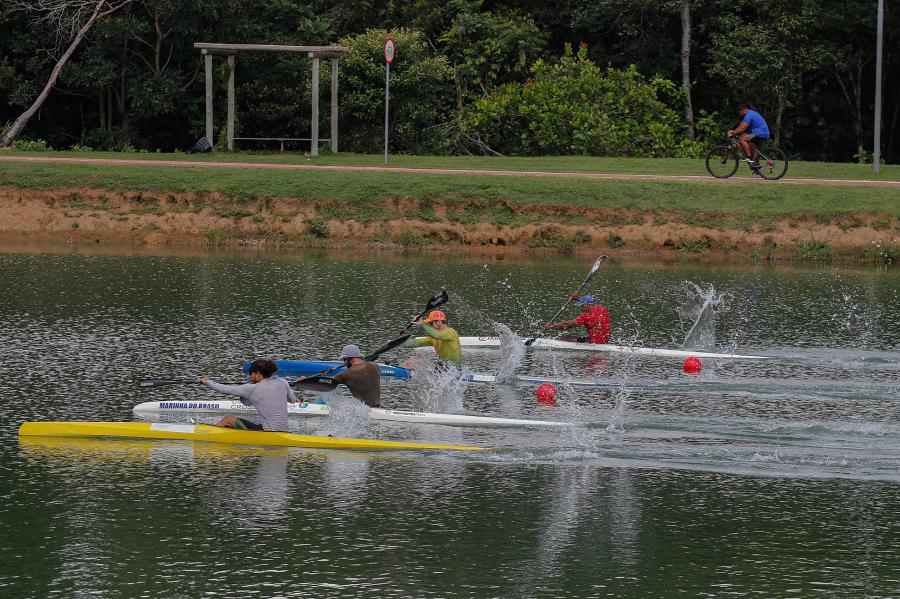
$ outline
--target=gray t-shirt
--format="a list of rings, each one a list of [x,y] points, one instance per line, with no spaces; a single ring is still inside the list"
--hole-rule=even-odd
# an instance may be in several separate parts
[[[279,377],[272,377],[262,380],[258,383],[249,383],[238,385],[227,385],[208,381],[207,386],[214,390],[224,394],[237,396],[244,405],[255,407],[260,416],[264,430],[285,432],[289,431],[287,411],[287,402],[296,402],[296,396],[286,380]]]

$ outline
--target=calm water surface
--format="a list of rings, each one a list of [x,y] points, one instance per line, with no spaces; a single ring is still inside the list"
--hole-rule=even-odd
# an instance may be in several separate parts
[[[692,328],[714,334],[715,349],[774,356],[765,362],[706,360],[701,377],[684,376],[679,359],[534,351],[524,355],[517,372],[594,380],[603,388],[561,387],[557,407],[537,405],[532,385],[456,385],[447,381],[385,382],[384,406],[575,422],[566,430],[480,429],[365,421],[345,399],[335,418],[293,418],[297,432],[483,445],[499,451],[472,456],[440,452],[399,454],[231,447],[177,442],[18,439],[16,429],[25,420],[133,420],[131,407],[141,401],[214,398],[211,391],[190,384],[138,391],[136,378],[209,376],[238,381],[242,361],[255,357],[326,359],[352,341],[369,351],[396,336],[433,290],[448,287],[450,324],[463,334],[496,334],[498,321],[524,336],[537,331],[584,276],[592,259],[477,260],[426,256],[237,253],[178,256],[0,253],[0,357],[3,365],[0,440],[0,597],[275,597],[413,597],[791,596],[900,597],[900,273],[895,269],[671,266],[663,268],[612,261],[590,283],[613,316],[613,341],[636,346],[678,348]],[[492,373],[509,365],[505,351],[466,351],[465,369]],[[693,327],[699,289],[717,300]],[[396,363],[411,354],[400,349],[383,358]]]

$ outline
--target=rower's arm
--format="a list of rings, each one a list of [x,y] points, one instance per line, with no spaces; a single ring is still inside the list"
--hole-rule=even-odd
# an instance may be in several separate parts
[[[229,385],[217,383],[209,381],[205,384],[210,388],[222,394],[236,396],[242,399],[248,399],[255,388],[255,383],[249,383],[238,385]]]
[[[556,330],[561,329],[566,329],[578,326],[577,320],[570,320],[556,323],[550,323],[544,328]]]
[[[402,347],[409,348],[423,347],[430,346],[431,342],[429,337],[414,337],[410,339],[403,343]]]
[[[430,337],[436,339],[443,341],[450,341],[454,339],[455,333],[448,327],[440,331],[426,324],[422,323],[420,327],[423,332]]]

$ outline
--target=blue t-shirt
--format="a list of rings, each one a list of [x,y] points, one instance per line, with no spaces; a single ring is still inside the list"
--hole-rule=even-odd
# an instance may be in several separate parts
[[[743,118],[742,122],[747,123],[750,132],[760,138],[767,139],[770,137],[768,127],[766,122],[760,114],[752,110],[748,109]]]

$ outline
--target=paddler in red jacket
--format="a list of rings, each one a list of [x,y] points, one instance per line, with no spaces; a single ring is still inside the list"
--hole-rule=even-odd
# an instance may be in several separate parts
[[[604,306],[595,304],[594,295],[581,295],[577,292],[572,292],[571,297],[576,300],[576,304],[581,308],[582,312],[576,319],[555,323],[546,323],[543,328],[552,330],[567,329],[582,326],[587,328],[587,336],[565,335],[558,337],[562,341],[585,342],[600,344],[607,343],[610,335],[610,321],[608,311]]]

